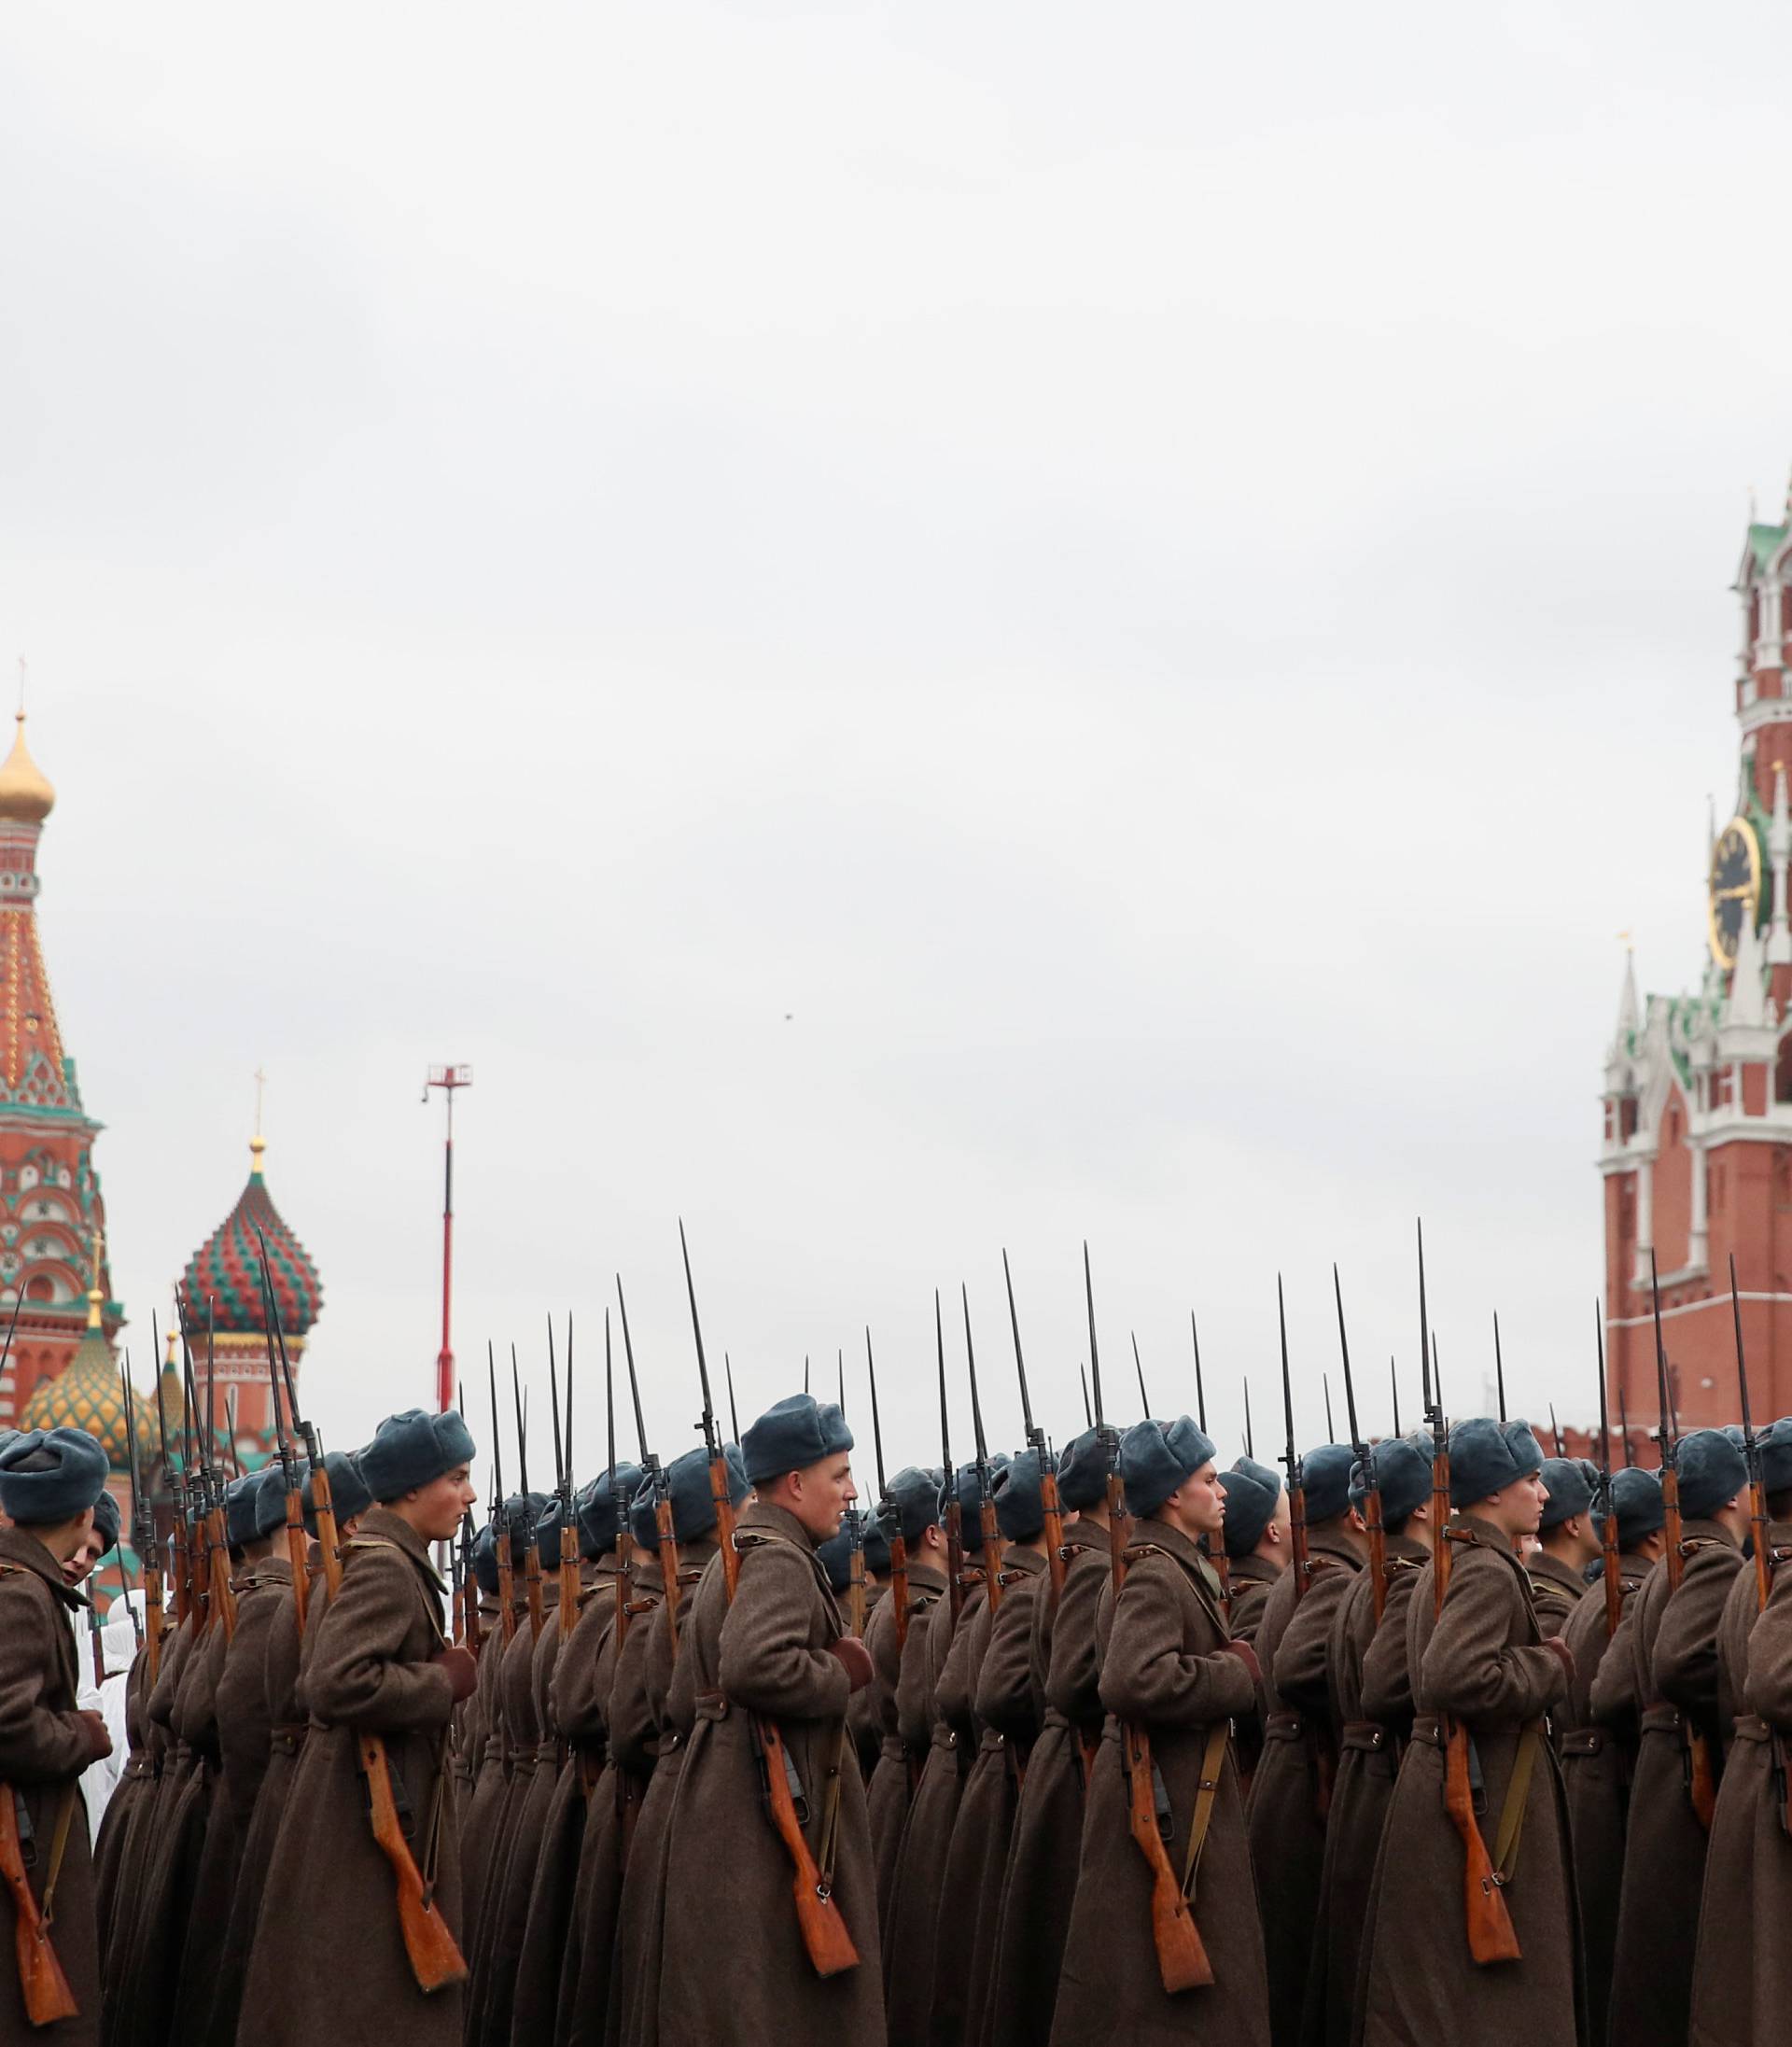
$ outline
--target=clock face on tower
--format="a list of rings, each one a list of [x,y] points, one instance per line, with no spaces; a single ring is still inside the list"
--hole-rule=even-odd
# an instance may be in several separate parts
[[[1751,823],[1739,815],[1724,828],[1714,848],[1709,885],[1709,941],[1714,960],[1726,970],[1733,966],[1744,915],[1755,920],[1760,899],[1761,863],[1759,844]]]

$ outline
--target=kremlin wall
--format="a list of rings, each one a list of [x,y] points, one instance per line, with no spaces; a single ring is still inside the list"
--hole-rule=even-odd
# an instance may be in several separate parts
[[[77,1425],[96,1435],[111,1456],[111,1485],[129,1530],[130,1443],[117,1340],[127,1316],[110,1289],[105,1210],[94,1147],[103,1127],[87,1110],[54,1008],[36,916],[38,845],[56,795],[27,748],[21,709],[12,750],[0,768],[0,1328],[15,1324],[0,1380],[0,1429]],[[191,1257],[178,1282],[201,1322],[211,1303],[216,1435],[229,1463],[254,1469],[273,1451],[266,1325],[258,1264],[263,1239],[295,1382],[322,1297],[317,1269],[273,1204],[265,1181],[263,1139],[251,1138],[249,1177],[228,1214]],[[176,1335],[171,1329],[159,1387],[134,1389],[139,1468],[158,1494],[163,1426],[174,1463],[183,1410]],[[191,1336],[203,1397],[205,1340],[203,1327]],[[173,1275],[168,1298],[152,1306],[164,1328],[175,1320]]]

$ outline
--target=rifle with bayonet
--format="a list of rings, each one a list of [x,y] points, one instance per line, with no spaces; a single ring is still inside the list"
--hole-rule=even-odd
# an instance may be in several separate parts
[[[751,1712],[749,1721],[771,1821],[792,1864],[792,1890],[799,1928],[811,1967],[824,1979],[857,1967],[861,1959],[831,1887],[817,1863],[796,1809],[795,1773],[777,1723],[768,1716]],[[679,1230],[700,1377],[703,1404],[702,1427],[709,1467],[725,1595],[731,1606],[736,1594],[740,1565],[729,1469],[716,1426],[687,1246],[681,1221]]]
[[[272,1276],[264,1258],[258,1269],[261,1291],[273,1424],[285,1493],[287,1542],[292,1575],[292,1587],[296,1629],[301,1641],[304,1633],[308,1590],[308,1540],[304,1527],[302,1490],[293,1443],[283,1422],[281,1390],[273,1339],[273,1316],[268,1305],[273,1294]]]
[[[137,1433],[137,1408],[127,1350],[121,1373],[129,1448],[129,1466],[132,1507],[131,1540],[139,1556],[143,1575],[146,1606],[142,1643],[147,1651],[148,1689],[152,1691],[159,1674],[163,1612],[162,1575],[152,1504],[143,1480]],[[123,1572],[121,1554],[119,1563],[121,1579]],[[128,1605],[129,1586],[124,1587]]]
[[[1467,1729],[1454,1717],[1439,1713],[1436,1719],[1445,1760],[1444,1807],[1463,1845],[1465,1933],[1472,1960],[1480,1967],[1522,1957],[1503,1892],[1505,1876],[1493,1867],[1476,1813]],[[1450,1566],[1449,1436],[1435,1362],[1429,1351],[1421,1225],[1419,1242],[1421,1354],[1426,1421],[1433,1437],[1433,1520],[1434,1626],[1441,1614],[1448,1591]]]
[[[887,1522],[889,1557],[889,1597],[892,1601],[891,1615],[899,1664],[907,1643],[909,1619],[906,1542],[903,1534],[900,1512],[889,1493],[882,1451],[880,1419],[871,1334],[866,1326],[867,1365],[881,1518]]]
[[[979,1491],[979,1519],[987,1606],[992,1616],[999,1607],[1001,1596],[1001,1539],[995,1507],[988,1457],[980,1409],[967,1290],[961,1285],[974,1440],[975,1466]]]
[[[1008,1257],[1004,1248],[1002,1257],[1023,1417],[1024,1438],[1035,1453],[1039,1474],[1043,1534],[1046,1549],[1050,1605],[1048,1612],[1054,1612],[1062,1593],[1067,1569],[1061,1507],[1057,1486],[1057,1463],[1048,1447],[1044,1430],[1035,1423],[1031,1408]]]
[[[1286,1467],[1291,1522],[1291,1568],[1295,1574],[1293,1598],[1297,1606],[1309,1587],[1311,1572],[1309,1549],[1303,1462],[1297,1450],[1293,1411],[1282,1280],[1278,1274],[1278,1306],[1286,1442],[1281,1460]]]
[[[1757,1614],[1765,1610],[1771,1593],[1775,1562],[1771,1543],[1766,1487],[1760,1441],[1753,1428],[1734,1255],[1731,1252],[1729,1262],[1743,1429],[1750,1497],[1750,1536],[1756,1584]],[[1771,1751],[1782,1827],[1792,1831],[1792,1781],[1788,1778],[1785,1738],[1776,1728],[1771,1731]]]
[[[488,1520],[493,1531],[498,1586],[500,1640],[506,1647],[514,1637],[516,1623],[513,1562],[506,1496],[501,1477],[501,1445],[493,1345],[488,1339],[488,1384],[492,1425],[493,1494]]]
[[[211,1460],[215,1429],[215,1358],[212,1301],[207,1297],[207,1400],[203,1413],[199,1404],[184,1299],[177,1288],[175,1299],[189,1397],[194,1419],[196,1477],[203,1493],[206,1555],[206,1603],[200,1620],[203,1631],[215,1617],[223,1626],[227,1641],[234,1637],[235,1602],[231,1582],[224,1512],[222,1474]]]
[[[1386,1605],[1387,1579],[1385,1532],[1381,1491],[1370,1446],[1360,1434],[1337,1267],[1334,1264],[1334,1281],[1348,1422],[1353,1457],[1363,1471],[1365,1489],[1364,1514],[1370,1559],[1372,1605],[1375,1623],[1379,1626]]]
[[[1128,1790],[1128,1829],[1145,1861],[1151,1881],[1151,1915],[1154,1945],[1163,1988],[1170,1996],[1214,1982],[1211,1966],[1183,1890],[1169,1858],[1166,1837],[1174,1826],[1167,1791],[1153,1759],[1149,1736],[1142,1723],[1125,1719],[1119,1723],[1123,1760]],[[1095,1423],[1110,1457],[1108,1490],[1113,1589],[1116,1600],[1125,1582],[1127,1529],[1123,1481],[1119,1473],[1118,1435],[1105,1422],[1088,1252],[1084,1246]]]
[[[867,1603],[863,1524],[855,1502],[845,1510],[843,1520],[849,1545],[848,1570],[848,1613],[851,1633],[862,1640],[864,1636]],[[844,1380],[844,1350],[837,1350],[837,1379],[838,1403],[844,1421],[847,1411]]]
[[[663,1603],[672,1661],[676,1665],[679,1649],[679,1558],[669,1482],[658,1457],[648,1450],[627,1315],[620,1274],[616,1275],[619,1309],[643,1472],[653,1492],[658,1563],[662,1580]]]
[[[1660,1418],[1659,1442],[1664,1518],[1665,1565],[1671,1599],[1684,1578],[1686,1553],[1677,1470],[1678,1437],[1670,1385],[1670,1373],[1661,1329],[1659,1297],[1654,1253],[1651,1249],[1651,1286]],[[1687,1788],[1694,1813],[1705,1832],[1709,1832],[1715,1811],[1715,1778],[1709,1736],[1684,1714],[1680,1718]]]
[[[525,1530],[526,1544],[525,1563],[526,1604],[532,1638],[539,1639],[544,1623],[545,1612],[542,1569],[537,1528],[531,1526]],[[529,1496],[526,1459],[526,1409],[522,1395],[516,1348],[511,1344],[512,1386],[518,1441],[519,1487],[525,1499]]]
[[[1618,1535],[1612,1466],[1603,1337],[1603,1315],[1597,1298],[1595,1304],[1597,1354],[1599,1370],[1599,1401],[1601,1452],[1601,1492],[1604,1513],[1601,1527],[1601,1543],[1605,1626],[1608,1644],[1616,1633],[1621,1616],[1622,1599]]]
[[[167,1433],[167,1421],[159,1378],[154,1391],[161,1467],[169,1496],[171,1516],[170,1539],[174,1563],[174,1592],[175,1622],[177,1630],[191,1609],[190,1567],[186,1531],[186,1514],[180,1475],[170,1453]],[[152,1309],[152,1352],[160,1353],[161,1342],[156,1315]],[[173,1346],[171,1341],[168,1360],[172,1364]]]
[[[949,1445],[948,1412],[940,1296],[935,1289],[936,1336],[945,1492],[945,1522],[947,1552],[948,1606],[955,1633],[964,1604],[962,1522],[962,1508]]]
[[[1151,1405],[1142,1370],[1136,1333],[1129,1331],[1132,1350],[1135,1361],[1135,1368],[1141,1401],[1142,1416],[1149,1418],[1151,1414]]]
[[[1216,1538],[1204,1538],[1204,1547],[1219,1582],[1222,1607],[1229,1631],[1232,1615],[1232,1597],[1229,1553],[1225,1548],[1223,1526]],[[1207,1415],[1198,1334],[1195,1312],[1191,1310],[1191,1334],[1194,1355],[1198,1425],[1203,1435],[1207,1434]]]
[[[578,1535],[572,1487],[573,1326],[569,1312],[563,1449],[561,1439],[562,1418],[558,1396],[552,1315],[548,1322],[548,1340],[556,1467],[556,1488],[560,1518],[559,1548],[558,1631],[563,1644],[577,1624],[580,1595]]]

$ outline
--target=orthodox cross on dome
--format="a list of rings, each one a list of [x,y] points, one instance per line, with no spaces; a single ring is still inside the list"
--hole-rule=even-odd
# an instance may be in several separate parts
[[[259,1065],[253,1076],[256,1084],[256,1104],[254,1130],[250,1143],[252,1160],[252,1176],[262,1175],[266,1150],[263,1121],[264,1092],[267,1080],[264,1069]]]

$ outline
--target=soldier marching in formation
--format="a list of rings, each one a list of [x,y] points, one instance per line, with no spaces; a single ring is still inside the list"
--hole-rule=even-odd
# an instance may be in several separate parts
[[[113,1748],[105,1716],[78,1703],[91,1618],[82,1584],[121,1535],[100,1443],[77,1429],[0,1435],[0,2041],[277,2047],[335,2033],[398,2047],[666,2047],[779,2038],[976,2047],[1224,2040],[1239,2047],[1770,2047],[1792,2038],[1792,1801],[1791,1418],[1754,1430],[1741,1357],[1742,1427],[1677,1432],[1664,1360],[1659,1469],[1559,1456],[1516,1418],[1447,1419],[1429,1354],[1421,1429],[1365,1437],[1344,1351],[1350,1440],[1298,1450],[1283,1344],[1284,1469],[1221,1454],[1200,1418],[1108,1422],[1090,1302],[1092,1412],[1061,1451],[1034,1420],[1015,1325],[1026,1440],[1010,1453],[987,1446],[965,1306],[973,1457],[953,1463],[943,1326],[940,1457],[886,1473],[875,1366],[871,1381],[877,1505],[863,1510],[844,1405],[792,1394],[736,1432],[717,1422],[692,1291],[705,1442],[665,1461],[618,1454],[610,1383],[604,1469],[575,1479],[571,1373],[554,1386],[553,1491],[530,1492],[518,1405],[518,1480],[474,1525],[473,1435],[459,1413],[392,1415],[353,1456],[324,1449],[287,1398],[264,1470],[217,1469],[194,1387],[161,1503],[133,1475],[131,1539],[146,1566],[117,1767],[91,1849],[83,1773]]]

